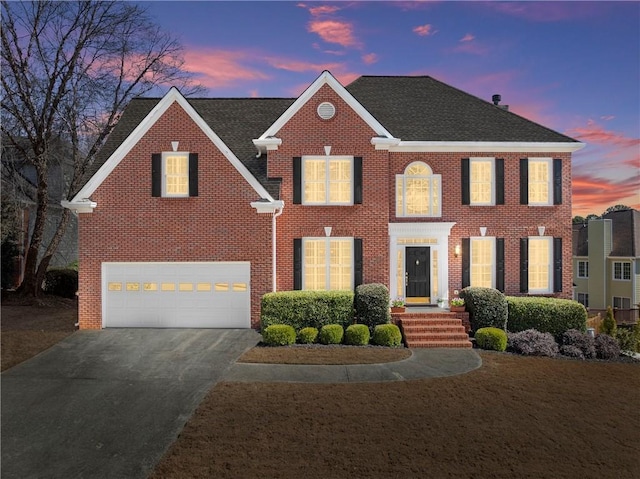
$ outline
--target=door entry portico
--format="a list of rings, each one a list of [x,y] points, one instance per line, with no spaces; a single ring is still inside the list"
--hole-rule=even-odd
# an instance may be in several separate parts
[[[408,304],[431,303],[430,294],[431,289],[430,280],[430,247],[406,247],[405,264],[405,275],[406,301]]]

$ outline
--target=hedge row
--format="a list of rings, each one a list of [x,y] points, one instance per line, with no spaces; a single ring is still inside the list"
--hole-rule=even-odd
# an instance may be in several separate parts
[[[568,330],[574,329],[582,332],[586,331],[587,312],[583,305],[575,301],[555,298],[537,297],[515,297],[507,296],[506,301],[508,305],[508,317],[507,330],[511,332],[518,332],[533,329],[552,334],[557,340]]]
[[[396,325],[390,324],[377,325],[371,337],[367,325],[355,324],[348,326],[345,330],[340,324],[331,324],[325,325],[319,330],[313,327],[302,328],[297,335],[293,326],[282,324],[273,324],[263,329],[262,334],[264,343],[270,346],[283,346],[295,344],[297,338],[299,344],[313,344],[316,340],[322,344],[328,345],[333,344],[343,344],[362,346],[372,343],[379,346],[398,347],[402,345],[402,338],[400,330]]]
[[[262,297],[261,308],[261,326],[263,330],[273,324],[286,324],[292,326],[296,331],[306,327],[313,327],[319,330],[326,324],[339,324],[345,328],[353,322],[354,316],[354,293],[350,291],[287,291],[268,293]]]

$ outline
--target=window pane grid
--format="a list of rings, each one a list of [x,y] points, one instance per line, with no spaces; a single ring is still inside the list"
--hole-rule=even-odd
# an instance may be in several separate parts
[[[471,245],[471,286],[476,287],[493,287],[493,241],[490,239],[472,239],[470,243]]]
[[[352,161],[349,159],[304,159],[304,203],[327,204],[348,204],[352,202]]]
[[[472,160],[470,166],[470,200],[472,204],[491,204],[492,200],[493,180],[492,175],[493,165],[491,161],[486,161]]]
[[[530,204],[550,204],[550,180],[551,176],[550,172],[551,166],[551,162],[546,160],[528,160],[528,195]]]
[[[304,286],[306,290],[351,290],[353,278],[353,244],[351,239],[306,239],[304,243],[304,275],[305,281]]]
[[[550,289],[550,241],[546,239],[540,239],[530,238],[529,243],[529,270],[528,274],[529,290],[548,292]]]
[[[165,169],[165,190],[167,195],[186,195],[189,193],[188,184],[188,157],[185,155],[173,155],[171,156],[166,156],[164,165]]]
[[[439,216],[440,212],[440,175],[433,175],[430,167],[423,163],[413,163],[406,168],[405,175],[396,175],[396,216]]]

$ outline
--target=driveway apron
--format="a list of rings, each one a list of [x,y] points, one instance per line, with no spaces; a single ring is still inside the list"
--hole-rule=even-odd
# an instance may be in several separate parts
[[[222,378],[231,364],[261,339],[254,330],[116,329],[96,331],[79,331],[37,356],[2,373],[1,412],[2,455],[1,478],[145,478],[181,430],[209,389]]]

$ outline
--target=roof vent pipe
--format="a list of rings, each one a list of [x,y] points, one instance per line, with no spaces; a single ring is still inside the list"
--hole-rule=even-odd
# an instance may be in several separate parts
[[[492,97],[493,104],[497,106],[500,103],[501,99],[501,95],[499,94],[494,94]]]

